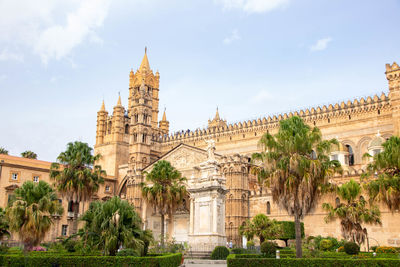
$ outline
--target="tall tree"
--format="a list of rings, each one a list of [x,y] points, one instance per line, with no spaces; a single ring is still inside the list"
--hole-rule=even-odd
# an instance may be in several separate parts
[[[22,151],[21,155],[23,158],[36,159],[37,159],[37,154],[31,151],[28,150],[23,152]]]
[[[239,234],[246,236],[247,240],[252,240],[256,235],[260,240],[261,245],[265,239],[274,239],[278,237],[281,232],[281,227],[278,225],[276,220],[270,220],[266,215],[262,214],[256,214],[251,221],[247,220],[246,224],[239,227]]]
[[[0,154],[3,154],[8,155],[9,151],[8,153],[8,150],[4,149],[6,148],[0,147]]]
[[[361,177],[366,178],[371,178],[366,185],[366,189],[369,195],[371,201],[376,201],[374,200],[383,201],[392,212],[400,209],[400,138],[396,136],[393,136],[381,145],[385,148],[381,153],[375,154],[372,158],[372,162],[367,167],[367,172]],[[367,153],[365,156],[370,157]]]
[[[75,141],[77,142],[67,144],[67,151],[61,152],[57,158],[58,162],[52,163],[50,171],[50,178],[54,180],[57,190],[70,201],[74,203],[73,208],[74,216],[73,229],[73,233],[77,233],[78,220],[77,220],[79,209],[79,202],[83,202],[90,200],[93,195],[98,191],[100,184],[104,184],[104,177],[106,174],[99,165],[95,165],[96,161],[100,158],[100,154],[93,156],[92,153],[92,148],[86,143]]]
[[[342,233],[344,239],[358,243],[359,245],[365,242],[368,238],[367,228],[363,228],[363,224],[377,224],[381,225],[380,212],[377,206],[372,206],[368,207],[367,201],[361,196],[362,190],[360,184],[353,180],[350,181],[337,188],[336,193],[344,203],[340,203],[335,207],[328,203],[323,203],[322,208],[328,212],[328,215],[324,218],[327,223],[337,218],[340,220]]]
[[[322,140],[321,133],[317,127],[312,128],[304,123],[301,118],[295,116],[288,119],[280,121],[280,127],[278,133],[274,135],[267,133],[261,137],[259,143],[262,149],[262,153],[254,153],[252,157],[255,163],[262,163],[262,167],[258,171],[259,182],[271,188],[273,200],[286,210],[290,215],[294,216],[296,240],[296,257],[302,257],[301,224],[301,219],[310,212],[315,207],[318,200],[329,184],[328,179],[336,172],[341,170],[340,163],[336,160],[330,160],[329,152],[333,144],[337,144],[337,140],[333,139],[329,140]]]
[[[186,188],[184,184],[187,178],[182,177],[181,173],[172,166],[169,161],[161,160],[154,164],[153,169],[148,173],[144,173],[148,184],[144,183],[141,184],[142,188],[142,192],[144,199],[148,201],[148,203],[157,209],[161,217],[161,244],[164,245],[164,235],[165,237],[164,229],[165,215],[171,215],[181,203],[187,194]]]
[[[0,241],[5,237],[7,236],[8,237],[10,236],[9,227],[9,223],[8,218],[7,218],[5,209],[4,209],[0,207]]]
[[[24,250],[31,250],[33,246],[39,245],[52,225],[55,215],[60,215],[63,213],[63,209],[57,198],[56,193],[52,187],[47,183],[41,180],[38,184],[31,181],[27,181],[19,188],[15,190],[15,194],[16,200],[11,203],[6,212],[8,218],[10,230],[17,233],[20,239],[24,244]]]
[[[137,249],[138,255],[144,255],[148,252],[146,247],[152,238],[151,232],[141,230],[141,226],[142,222],[139,216],[134,210],[133,206],[126,201],[120,199],[120,198],[116,196],[105,202],[92,202],[89,208],[81,218],[85,222],[85,226],[80,231],[81,236],[86,245],[92,246],[103,250],[105,255],[115,255],[117,251],[120,247]]]

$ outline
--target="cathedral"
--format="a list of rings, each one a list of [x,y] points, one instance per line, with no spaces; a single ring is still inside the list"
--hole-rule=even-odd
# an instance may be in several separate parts
[[[294,112],[231,124],[221,118],[218,109],[213,119],[209,120],[207,128],[171,134],[165,110],[159,122],[159,104],[160,74],[152,72],[146,51],[137,72],[131,70],[129,76],[129,95],[126,107],[122,106],[120,97],[110,113],[106,110],[104,102],[97,114],[97,124],[95,152],[102,155],[99,163],[108,175],[105,186],[106,190],[130,202],[140,214],[144,223],[144,227],[153,231],[155,237],[159,236],[162,226],[169,237],[179,242],[188,242],[192,247],[210,251],[216,245],[224,245],[228,241],[241,247],[243,240],[238,231],[239,226],[259,213],[267,214],[271,218],[279,220],[293,220],[287,213],[274,203],[269,189],[260,186],[251,171],[252,165],[250,158],[252,153],[261,151],[258,145],[259,138],[266,132],[274,134],[278,131],[279,121],[294,116],[298,116],[311,126],[317,126],[322,132],[324,138],[336,138],[341,143],[336,150],[331,152],[331,157],[340,161],[344,170],[343,174],[335,176],[332,180],[339,185],[352,179],[359,179],[369,161],[362,156],[367,152],[373,155],[381,151],[383,142],[392,135],[400,135],[400,67],[395,63],[386,65],[386,77],[389,83],[387,91],[381,94],[329,105],[320,106]],[[154,208],[148,205],[142,197],[140,184],[145,181],[144,174],[150,171],[154,163],[160,160],[167,160],[186,177],[189,196],[173,215],[167,218],[165,225],[160,225],[160,216]],[[370,245],[383,245],[400,246],[400,235],[399,214],[389,212],[385,207],[381,206],[383,226],[367,226],[371,240]],[[314,235],[341,237],[339,221],[326,224],[324,220],[325,214],[319,206],[316,210],[304,218],[306,236]],[[321,202],[330,201],[335,204],[336,196],[327,195]]]

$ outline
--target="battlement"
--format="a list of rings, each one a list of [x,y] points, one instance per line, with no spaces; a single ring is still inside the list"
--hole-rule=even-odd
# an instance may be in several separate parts
[[[388,74],[392,72],[399,71],[400,71],[400,69],[399,65],[395,62],[394,61],[392,65],[388,64],[386,64],[386,74]]]
[[[289,118],[293,116],[298,116],[308,123],[315,123],[324,120],[326,120],[337,117],[346,117],[350,118],[352,114],[363,113],[384,108],[390,106],[389,97],[383,93],[379,96],[377,95],[364,97],[350,101],[333,104],[314,107],[303,110],[265,117],[257,119],[234,123],[219,127],[198,129],[190,131],[179,132],[168,136],[164,135],[162,138],[162,144],[167,146],[172,143],[196,140],[203,137],[217,135],[234,132],[255,131],[264,129],[271,129],[279,127],[279,121]]]

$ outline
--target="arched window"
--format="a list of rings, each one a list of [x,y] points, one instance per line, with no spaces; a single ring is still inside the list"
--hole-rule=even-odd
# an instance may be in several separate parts
[[[125,134],[129,134],[129,124],[126,124],[125,127]]]
[[[267,201],[267,214],[271,214],[271,206],[269,201]]]
[[[108,124],[108,134],[111,134],[112,123],[111,120]]]
[[[340,200],[338,196],[335,200],[335,203],[336,207],[339,207],[340,203]]]
[[[138,121],[138,114],[135,113],[134,116],[134,122],[137,123]]]
[[[353,166],[354,164],[354,154],[353,150],[351,146],[347,144],[346,146],[349,154],[348,157],[348,162],[349,166]]]

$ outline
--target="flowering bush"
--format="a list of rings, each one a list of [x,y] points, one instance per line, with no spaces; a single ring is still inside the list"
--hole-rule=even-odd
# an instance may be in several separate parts
[[[377,247],[375,251],[378,253],[397,253],[397,252],[396,248],[388,246],[379,246],[381,247]]]
[[[32,251],[46,251],[46,248],[45,248],[41,246],[36,246],[32,248]]]

